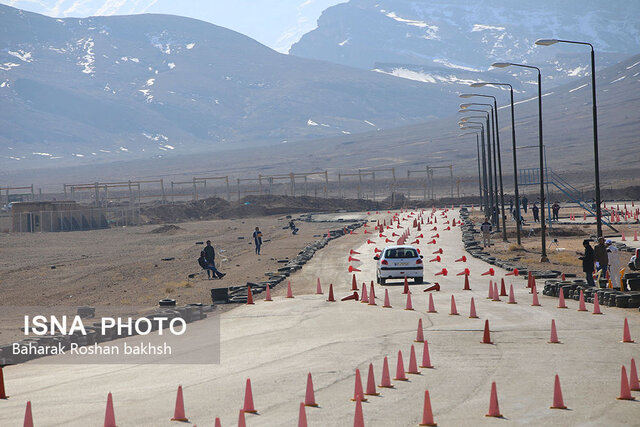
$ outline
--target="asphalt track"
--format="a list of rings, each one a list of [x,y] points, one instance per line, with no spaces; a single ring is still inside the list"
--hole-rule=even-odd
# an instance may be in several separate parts
[[[438,313],[427,315],[428,284],[410,286],[414,311],[404,310],[406,299],[401,282],[383,287],[376,285],[376,307],[353,301],[326,303],[329,283],[333,283],[337,299],[350,293],[349,250],[358,250],[360,262],[353,262],[359,285],[375,278],[374,247],[385,247],[378,235],[353,235],[334,240],[299,272],[291,276],[295,299],[277,298],[272,302],[259,301],[253,306],[245,305],[221,315],[221,363],[217,365],[45,365],[46,359],[5,368],[5,383],[10,400],[0,400],[0,426],[21,426],[27,399],[32,401],[35,426],[99,426],[103,423],[107,392],[113,393],[117,426],[176,426],[171,422],[178,384],[183,385],[186,414],[192,425],[212,426],[217,415],[225,426],[236,426],[243,402],[246,378],[251,378],[257,415],[246,414],[247,426],[297,426],[299,405],[304,398],[307,373],[312,372],[316,399],[321,407],[305,409],[309,426],[353,426],[355,405],[353,401],[355,369],[360,369],[365,386],[369,363],[373,363],[376,383],[380,384],[383,357],[388,356],[392,379],[395,373],[398,349],[402,351],[407,369],[410,347],[414,344],[420,365],[423,344],[415,343],[417,323],[421,318],[434,369],[421,369],[421,375],[409,375],[409,382],[392,381],[396,388],[382,390],[362,405],[366,426],[415,426],[421,421],[425,388],[430,392],[435,421],[441,426],[522,425],[544,425],[627,426],[640,424],[640,402],[619,401],[621,365],[629,366],[632,357],[640,361],[639,343],[621,343],[624,317],[628,317],[632,338],[640,342],[640,317],[638,311],[604,307],[602,316],[577,310],[577,301],[567,300],[568,309],[556,309],[558,300],[538,294],[542,307],[531,307],[532,297],[523,278],[506,277],[507,290],[513,283],[517,305],[486,300],[489,279],[498,280],[507,272],[496,268],[496,277],[481,276],[490,266],[471,257],[466,263],[453,261],[464,255],[459,226],[443,232],[443,217],[437,212],[440,237],[434,246],[422,238],[419,247],[425,256],[425,282],[439,282],[443,290],[432,293]],[[202,338],[183,351],[207,351],[211,333],[207,326],[211,319],[194,323]],[[487,418],[491,382],[496,381],[502,419]],[[551,410],[555,373],[560,377],[566,410]],[[548,344],[551,320],[555,319],[561,344]],[[481,344],[485,319],[489,319],[493,345]],[[464,278],[455,274],[469,267],[471,291],[462,290]],[[468,319],[470,297],[474,298],[479,319]],[[442,263],[429,262],[435,249],[443,248]],[[385,289],[389,289],[392,309],[381,308]],[[459,316],[449,315],[451,295],[455,295]],[[321,279],[325,295],[313,295],[317,276]],[[444,267],[448,268],[449,276],[433,276]],[[423,227],[425,237],[435,234],[427,226]],[[379,243],[366,244],[367,237]],[[411,219],[401,224],[410,227]]]

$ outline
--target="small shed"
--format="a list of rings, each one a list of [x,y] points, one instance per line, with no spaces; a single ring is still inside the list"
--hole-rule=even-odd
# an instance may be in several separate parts
[[[79,205],[74,201],[33,201],[29,202],[15,202],[12,206],[12,219],[14,232],[52,232],[86,230],[105,228],[109,227],[105,214],[104,209],[97,209]]]

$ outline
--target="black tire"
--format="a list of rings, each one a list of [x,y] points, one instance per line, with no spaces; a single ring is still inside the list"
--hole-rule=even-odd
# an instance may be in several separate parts
[[[378,279],[380,280],[380,285],[384,286],[386,283],[386,279],[382,278]]]
[[[377,284],[381,284],[381,280],[379,276],[376,276],[376,282]]]
[[[423,277],[417,277],[414,279],[414,283],[417,284],[422,284],[423,282]]]

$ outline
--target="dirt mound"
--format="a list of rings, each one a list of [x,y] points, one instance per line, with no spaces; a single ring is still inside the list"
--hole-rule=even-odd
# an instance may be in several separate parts
[[[176,225],[170,224],[153,229],[148,233],[157,234],[174,234],[180,231],[183,231],[184,229]]]

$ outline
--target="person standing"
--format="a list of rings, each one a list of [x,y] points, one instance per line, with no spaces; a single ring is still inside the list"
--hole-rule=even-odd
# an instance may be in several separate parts
[[[531,209],[532,209],[532,211],[534,222],[535,223],[540,221],[539,216],[539,209],[536,202],[534,202],[534,203]]]
[[[558,202],[556,200],[552,206],[552,210],[553,216],[552,220],[559,221],[559,214],[560,206]]]
[[[485,218],[485,220],[480,227],[483,237],[483,246],[486,247],[490,247],[491,245],[491,236],[492,226],[489,221],[489,218]]]
[[[577,254],[582,255],[578,258],[582,261],[582,267],[585,274],[587,283],[591,286],[596,286],[593,277],[594,268],[595,260],[595,254],[593,249],[590,245],[590,241],[587,239],[583,240],[583,245],[585,249],[584,253],[577,252]]]
[[[510,199],[509,202],[509,210],[512,215],[513,213],[514,207],[513,209],[514,203],[513,199]]]
[[[597,270],[601,278],[606,277],[606,273],[608,269],[609,262],[607,248],[605,244],[605,239],[602,237],[598,237],[598,244],[594,247],[595,259],[598,265]]]
[[[612,240],[608,239],[605,243],[607,248],[609,263],[610,277],[612,284],[615,289],[620,289],[620,272],[622,268],[621,262],[620,253],[617,247],[613,245]]]
[[[527,213],[528,207],[528,199],[525,194],[522,198],[522,206],[525,214]]]
[[[204,249],[206,263],[213,273],[214,277],[216,276],[219,278],[225,277],[225,274],[218,271],[215,267],[215,250],[211,244],[211,240],[207,240],[206,245]]]
[[[253,235],[255,246],[255,253],[260,256],[260,252],[262,243],[262,234],[258,227],[255,227],[255,232],[254,230]]]

